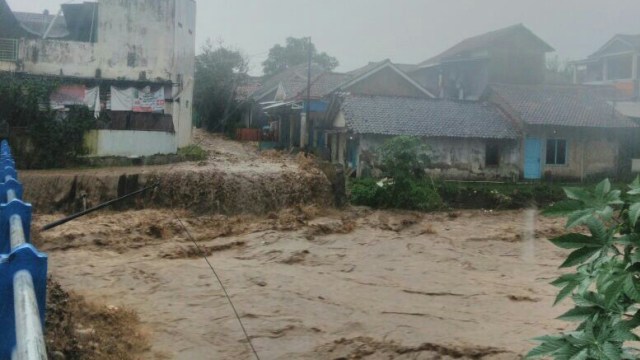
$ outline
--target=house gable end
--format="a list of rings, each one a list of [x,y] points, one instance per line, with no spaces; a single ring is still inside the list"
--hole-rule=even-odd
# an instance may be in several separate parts
[[[353,94],[364,95],[388,96],[417,97],[422,98],[427,97],[425,93],[409,81],[390,68],[387,67],[342,89]]]
[[[353,77],[330,92],[339,91],[347,91],[356,92],[360,94],[373,95],[407,96],[411,97],[432,98],[436,97],[405,73],[400,70],[388,60],[386,60],[370,70],[360,74],[354,78]],[[387,82],[381,81],[381,77],[386,77]]]
[[[590,58],[599,57],[607,55],[617,54],[622,53],[633,52],[638,50],[637,48],[623,39],[618,37],[614,37],[595,53],[590,56]]]

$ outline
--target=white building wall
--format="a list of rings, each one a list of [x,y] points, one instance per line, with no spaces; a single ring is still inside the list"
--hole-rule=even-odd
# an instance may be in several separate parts
[[[177,133],[178,147],[184,147],[191,143],[193,124],[192,109],[194,86],[195,81],[194,77],[195,71],[195,50],[196,46],[195,37],[196,11],[196,2],[193,0],[176,0],[175,6],[174,37],[174,56],[173,60],[176,79],[174,89],[174,100],[172,114],[174,114],[174,127]]]
[[[159,154],[171,154],[177,152],[177,146],[176,135],[171,133],[154,131],[136,131],[114,130],[92,130],[86,135],[85,142],[91,156],[119,156],[130,157],[149,156]]]
[[[34,74],[50,74],[93,78],[99,68],[103,79],[113,79],[139,80],[141,72],[146,72],[146,79],[166,81],[173,80],[174,71],[174,2],[184,0],[130,0],[126,1],[116,0],[98,0],[97,43],[37,39],[23,40],[20,47],[25,71]],[[131,54],[134,61],[129,62]]]
[[[195,46],[196,4],[194,0],[98,0],[97,43],[35,39],[21,39],[20,44],[20,56],[23,66],[22,71],[33,74],[61,75],[84,78],[94,78],[99,70],[102,79],[133,80],[140,80],[143,75],[148,81],[162,83],[173,82],[172,94],[173,102],[167,102],[166,113],[172,114],[178,147],[184,147],[191,143],[192,131],[192,111],[195,65]]]

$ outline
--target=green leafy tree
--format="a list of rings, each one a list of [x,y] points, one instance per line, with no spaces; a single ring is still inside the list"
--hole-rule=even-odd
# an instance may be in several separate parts
[[[234,123],[238,114],[237,109],[239,104],[235,99],[235,94],[237,87],[243,84],[247,78],[248,62],[241,52],[224,46],[220,44],[215,48],[210,40],[202,49],[202,53],[196,56],[195,84],[194,93],[194,109],[202,127],[210,131],[219,131]]]
[[[636,179],[624,194],[619,190],[613,189],[609,180],[604,180],[593,189],[565,188],[568,199],[545,210],[544,214],[551,216],[567,216],[568,220],[566,226],[571,232],[550,240],[560,248],[573,250],[560,268],[573,268],[574,272],[563,275],[552,283],[561,289],[556,299],[556,304],[570,297],[576,306],[558,319],[580,322],[575,331],[537,338],[541,344],[528,354],[526,358],[551,358],[561,360],[577,360],[600,359],[604,360],[637,359],[640,355],[637,351],[626,346],[640,339],[634,332],[640,325],[640,228],[640,179]]]
[[[380,147],[378,151],[380,166],[388,177],[390,177],[397,181],[418,180],[422,179],[425,174],[425,170],[430,164],[430,160],[429,156],[430,148],[420,138],[408,136],[397,136],[387,141]]]
[[[392,180],[386,185],[384,203],[391,207],[421,210],[430,210],[440,206],[441,200],[436,190],[425,181],[425,169],[430,165],[429,148],[420,138],[407,136],[398,136],[387,141],[378,149],[380,166],[387,177]]]
[[[330,56],[326,52],[318,53],[315,45],[306,38],[300,38],[288,37],[285,46],[277,44],[270,49],[268,57],[262,64],[265,77],[270,77],[290,67],[306,63],[308,62],[309,46],[311,46],[312,60],[319,65],[329,71],[335,69],[339,64],[338,60],[334,57]]]

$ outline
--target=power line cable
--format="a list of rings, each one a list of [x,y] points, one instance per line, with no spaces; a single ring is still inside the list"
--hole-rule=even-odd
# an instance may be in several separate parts
[[[219,284],[227,301],[231,308],[238,322],[251,351],[257,360],[261,360],[255,348],[250,337],[232,300],[227,289],[215,268],[208,258],[206,254],[191,233],[175,210],[175,204],[172,196],[171,207],[171,211],[173,215],[187,235],[190,240],[195,246],[197,250],[205,261]],[[227,120],[247,103],[251,101],[249,98],[237,104],[235,108],[228,112],[219,122],[212,132],[219,130],[226,125]],[[206,136],[202,136],[204,137],[194,145],[199,146],[206,140]],[[171,173],[174,167],[178,165],[178,163],[174,163],[166,173]],[[227,107],[230,107],[233,102],[235,102],[229,97]]]
[[[190,232],[178,215],[175,210],[172,202],[172,212],[174,216],[186,233],[189,238],[193,243],[198,251],[206,262],[217,280],[228,302],[233,311],[236,318],[249,345],[256,359],[261,360],[243,323],[235,306],[229,294],[220,277],[212,264],[209,260],[205,253]]]

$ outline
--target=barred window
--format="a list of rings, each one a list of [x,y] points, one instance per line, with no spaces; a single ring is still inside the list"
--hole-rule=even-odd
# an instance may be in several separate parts
[[[0,38],[0,61],[18,61],[18,39],[8,39]]]

